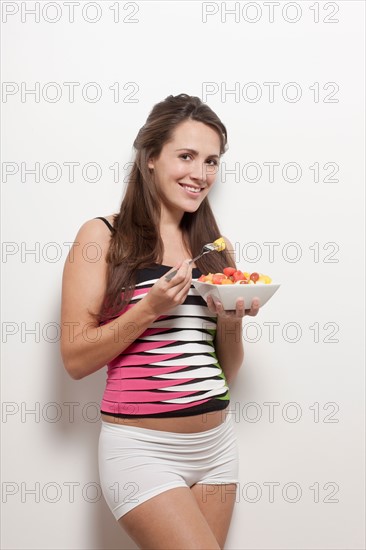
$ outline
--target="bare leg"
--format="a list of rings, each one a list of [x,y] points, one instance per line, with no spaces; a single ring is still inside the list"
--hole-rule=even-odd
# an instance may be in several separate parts
[[[203,514],[191,489],[183,487],[178,487],[166,491],[141,504],[120,518],[119,523],[141,550],[221,550],[217,540]]]
[[[191,487],[191,491],[194,495],[197,501],[198,505],[218,543],[220,548],[224,548],[225,543],[229,529],[236,497],[236,484],[224,484],[218,485],[196,484]]]

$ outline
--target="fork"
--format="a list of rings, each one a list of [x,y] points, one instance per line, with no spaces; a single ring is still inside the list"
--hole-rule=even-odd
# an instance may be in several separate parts
[[[222,249],[220,245],[215,241],[214,243],[209,243],[204,245],[202,249],[200,254],[195,257],[188,262],[189,266],[191,264],[206,254],[213,251],[218,250],[218,251]],[[164,277],[168,281],[169,281],[177,274],[178,270],[175,270]]]

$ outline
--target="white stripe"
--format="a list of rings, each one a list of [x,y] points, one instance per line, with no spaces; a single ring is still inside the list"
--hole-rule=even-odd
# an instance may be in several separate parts
[[[137,296],[133,296],[131,299],[131,303],[133,302],[137,302],[147,295],[147,292],[146,292],[142,294],[140,294]]]
[[[213,346],[208,344],[192,343],[187,343],[185,344],[179,344],[175,346],[167,347],[160,347],[150,350],[146,350],[146,353],[154,354],[171,353],[207,353],[205,352],[212,353],[216,351]]]
[[[216,322],[211,322],[203,319],[197,318],[187,318],[184,317],[180,318],[171,319],[167,318],[160,321],[156,321],[148,328],[155,328],[159,327],[164,328],[183,328],[192,329],[196,328],[204,330],[212,329],[216,329]]]
[[[223,379],[217,380],[208,379],[200,382],[194,383],[188,383],[170,387],[159,388],[160,391],[186,391],[195,390],[199,391],[208,390],[212,390],[221,388],[226,387],[225,381]]]
[[[213,337],[211,333],[204,333],[200,331],[187,329],[183,331],[165,333],[159,333],[154,335],[146,336],[141,335],[140,339],[148,341],[158,341],[173,340],[194,342],[195,341],[212,341],[214,337]]]
[[[177,404],[189,403],[197,401],[204,399],[206,399],[209,397],[226,393],[227,389],[223,389],[219,389],[210,391],[205,394],[204,394],[197,396],[193,396],[176,399],[166,400],[160,402],[164,403],[179,403]]]
[[[146,288],[146,292],[143,293],[138,295],[131,298],[131,301],[137,301],[145,297],[153,285],[154,284],[158,281],[158,279],[154,279],[154,280],[145,281],[136,285],[135,288],[142,287],[146,285],[150,285],[150,286]],[[200,295],[193,285],[192,285],[189,290],[187,295],[197,297],[201,296]],[[199,306],[195,306],[197,307],[201,307],[208,310],[207,306],[201,305]],[[215,316],[215,314],[211,313],[211,316]],[[191,304],[185,304],[187,305],[185,306],[189,305]]]
[[[151,280],[144,281],[135,285],[136,287],[136,288],[148,285],[152,285],[151,286],[157,282],[159,280],[157,279],[149,279]]]
[[[168,310],[167,314],[173,316],[173,315],[184,316],[193,316],[210,317],[217,318],[212,314],[207,307],[201,305],[189,304],[184,304],[184,303],[176,307]]]
[[[174,308],[168,309],[164,315],[173,316],[180,316],[208,317],[215,321],[217,316],[212,314],[207,307],[201,305],[189,304],[182,304]],[[138,297],[134,298],[135,302],[136,302],[141,298],[147,294],[145,294]]]
[[[170,373],[158,375],[154,375],[153,378],[164,379],[171,379],[175,380],[187,378],[210,378],[221,375],[222,373],[221,369],[214,367],[201,367],[201,368],[180,372]]]
[[[153,286],[159,279],[157,277],[156,279],[152,279],[144,281],[141,282],[135,285],[136,287],[136,288],[144,286],[149,285]],[[192,295],[199,296],[199,294],[196,288],[192,284],[188,292],[189,295]]]
[[[182,358],[177,358],[169,360],[157,362],[152,362],[148,364],[151,366],[180,366],[201,365],[205,365],[216,364],[217,360],[213,357],[210,357],[202,355],[195,355],[197,356]]]

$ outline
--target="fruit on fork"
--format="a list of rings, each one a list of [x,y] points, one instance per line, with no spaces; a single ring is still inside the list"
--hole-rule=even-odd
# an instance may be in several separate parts
[[[225,238],[221,237],[217,239],[212,243],[209,243],[204,245],[199,255],[189,261],[189,264],[191,264],[206,254],[213,251],[221,252],[222,251],[226,248],[226,244],[224,239]],[[165,277],[167,281],[170,281],[176,274],[178,270],[174,270],[174,271],[170,273]]]

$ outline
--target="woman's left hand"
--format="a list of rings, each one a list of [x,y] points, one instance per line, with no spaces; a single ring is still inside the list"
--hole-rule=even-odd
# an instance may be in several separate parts
[[[233,321],[242,319],[246,315],[252,316],[256,316],[258,312],[260,307],[258,298],[254,297],[250,309],[245,309],[245,304],[243,298],[238,298],[236,302],[236,310],[224,310],[222,303],[216,298],[211,295],[207,296],[207,305],[209,310],[213,313],[217,314],[217,316],[224,320],[231,320]]]

